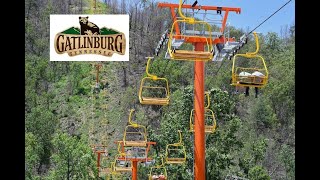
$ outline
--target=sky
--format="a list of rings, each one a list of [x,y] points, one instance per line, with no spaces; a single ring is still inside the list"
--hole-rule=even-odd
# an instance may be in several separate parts
[[[287,2],[290,0],[197,0],[199,5],[217,6],[228,7],[234,7],[241,8],[241,14],[237,14],[234,12],[229,13],[227,21],[233,26],[237,28],[241,28],[245,30],[249,28],[250,31],[260,24],[262,22]],[[295,0],[291,0],[288,4],[279,11],[254,31],[265,34],[268,32],[277,32],[280,36],[281,27],[293,25],[295,21]],[[162,2],[179,3],[179,0],[156,0]],[[183,4],[193,4],[194,0],[184,0],[187,1]]]

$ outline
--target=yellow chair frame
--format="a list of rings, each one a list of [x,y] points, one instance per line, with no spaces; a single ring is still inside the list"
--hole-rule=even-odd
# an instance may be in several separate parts
[[[123,160],[119,160],[120,157],[124,157],[127,156],[123,153],[119,154],[118,153],[115,157],[114,164],[114,171],[119,172],[132,172],[132,162],[127,160],[126,158]],[[119,162],[120,161],[124,161],[126,163],[130,163],[130,167],[127,167],[119,166],[117,162]]]
[[[106,180],[122,180],[123,178],[122,174],[118,172],[114,171],[115,162],[111,162],[111,167],[110,165],[111,172],[106,176]]]
[[[205,21],[197,21],[193,18],[184,16],[181,10],[182,2],[182,0],[180,0],[179,4],[179,8],[178,10],[180,17],[181,15],[182,20],[176,20],[172,25],[168,41],[168,52],[170,56],[171,59],[176,60],[180,60],[199,61],[208,61],[213,59],[214,53],[211,28],[210,24]],[[207,26],[208,27],[209,37],[197,36],[184,35],[180,35],[181,40],[182,39],[191,38],[204,38],[206,39],[206,43],[208,47],[208,51],[198,51],[182,50],[178,50],[172,49],[172,40],[174,35],[173,30],[175,26],[176,23],[180,23],[195,24],[203,24]],[[209,38],[209,43],[208,41]]]
[[[141,81],[139,92],[139,100],[141,104],[156,105],[168,105],[169,103],[169,95],[170,97],[169,85],[168,80],[165,78],[160,78],[155,75],[150,74],[148,71],[150,62],[153,57],[147,57],[148,59],[147,63],[146,70],[147,77],[144,77]],[[162,98],[152,97],[145,97],[142,95],[143,89],[157,89],[164,90],[166,94],[166,97]],[[145,85],[147,81],[164,81],[166,85],[165,87],[153,86],[144,86],[144,83]]]
[[[136,110],[132,109],[131,108],[128,120],[129,121],[129,125],[125,128],[123,140],[124,146],[132,146],[137,147],[141,146],[146,147],[147,145],[147,131],[145,126],[137,124],[138,123],[134,123],[131,121],[132,113]],[[141,135],[142,134],[144,140],[142,141],[128,141],[127,138],[128,134],[137,134]],[[128,132],[128,129],[131,128],[143,130],[143,132]]]
[[[160,165],[158,165],[151,167],[149,174],[149,180],[152,180],[153,170],[158,169],[162,169],[163,174],[166,178],[166,180],[168,180],[168,177],[166,167],[164,166],[163,159],[164,158],[161,158],[161,162],[162,162]]]
[[[177,143],[172,144],[168,144],[166,147],[165,162],[169,164],[182,164],[186,162],[186,152],[185,148],[182,143],[182,137],[181,132],[182,131],[178,130],[179,136],[179,142]],[[180,157],[176,158],[175,156],[175,158],[169,157],[169,154],[170,150],[179,151],[183,150],[184,157]]]
[[[213,124],[211,125],[205,125],[205,133],[214,133],[216,129],[216,121],[215,116],[212,110],[210,108],[209,110],[210,104],[210,99],[209,92],[205,92],[205,96],[207,97],[207,106],[205,108],[205,116],[212,118]],[[190,118],[190,132],[194,132],[194,126],[193,122],[194,118],[194,111],[196,110],[192,109],[191,111]]]
[[[265,61],[263,57],[257,54],[259,50],[259,46],[258,37],[256,32],[253,32],[255,38],[256,46],[256,51],[254,52],[248,52],[245,54],[237,54],[233,57],[232,74],[232,80],[231,85],[235,86],[246,87],[256,87],[260,88],[265,86],[267,84],[268,78],[268,72],[267,67]],[[248,59],[257,58],[262,61],[263,65],[263,68],[252,68],[236,67],[235,64],[237,57],[243,57]],[[242,71],[262,71],[266,73],[264,77],[252,76],[241,76],[237,73]]]
[[[175,20],[173,24],[171,30],[168,41],[168,52],[170,56],[170,59],[176,60],[180,60],[199,61],[211,61],[214,55],[213,44],[211,37],[211,29],[210,24],[204,21],[195,21],[192,23],[186,20]],[[174,35],[173,34],[173,30],[176,23],[183,23],[192,24],[198,23],[199,24],[204,24],[208,27],[209,31],[209,37],[195,36],[194,34],[193,36],[189,35],[179,35],[181,39],[192,38],[206,38],[206,43],[208,47],[208,50],[206,51],[183,50],[178,50],[172,49],[172,40]],[[208,41],[209,38],[209,43]]]
[[[112,170],[111,168],[106,166],[104,162],[106,162],[109,158],[105,156],[102,156],[101,158],[99,170],[99,177],[103,177],[110,173]]]
[[[106,180],[123,180],[123,175],[121,173],[117,172],[113,172],[109,173],[106,177]]]

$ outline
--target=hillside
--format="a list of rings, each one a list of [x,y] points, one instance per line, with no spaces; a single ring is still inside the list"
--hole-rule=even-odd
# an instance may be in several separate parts
[[[97,13],[118,14],[130,14],[130,62],[103,62],[99,73],[100,87],[98,91],[94,91],[96,72],[94,65],[88,62],[57,62],[49,61],[49,14],[79,14],[94,13],[88,1],[71,0],[69,4],[64,1],[42,1],[37,3],[33,0],[26,0],[25,63],[25,147],[26,179],[99,179],[96,167],[96,156],[90,146],[94,144],[103,144],[107,146],[109,158],[102,161],[101,166],[108,167],[117,153],[117,147],[114,141],[123,140],[123,133],[127,124],[130,109],[135,109],[135,120],[146,127],[148,132],[148,140],[158,142],[150,154],[159,163],[159,156],[165,154],[165,145],[179,141],[177,131],[181,129],[184,146],[187,152],[187,162],[180,166],[168,166],[167,169],[170,179],[192,179],[193,157],[193,134],[189,132],[190,113],[193,108],[193,62],[171,61],[164,58],[165,49],[150,64],[150,72],[158,76],[167,78],[170,86],[170,106],[157,106],[143,105],[139,103],[138,94],[141,79],[145,76],[146,56],[153,56],[154,50],[162,34],[169,27],[164,27],[163,22],[171,18],[170,11],[157,8],[155,3],[144,1],[137,3],[129,3],[125,1],[106,1],[107,3],[97,2]],[[293,24],[290,28],[284,29],[286,36],[280,36],[272,32],[265,35],[259,35],[260,49],[259,54],[265,58],[270,77],[266,87],[260,89],[258,98],[254,98],[254,89],[250,88],[250,94],[247,98],[243,93],[235,93],[235,87],[230,85],[232,61],[226,59],[221,63],[207,62],[205,66],[205,90],[209,92],[211,100],[210,107],[216,116],[217,126],[215,133],[206,136],[206,156],[207,176],[211,179],[224,179],[229,175],[234,175],[252,180],[277,179],[295,179],[295,28]],[[252,52],[256,48],[252,37],[238,53]],[[150,168],[141,164],[138,173],[138,179],[147,179]],[[230,34],[238,39],[246,31],[232,27]]]

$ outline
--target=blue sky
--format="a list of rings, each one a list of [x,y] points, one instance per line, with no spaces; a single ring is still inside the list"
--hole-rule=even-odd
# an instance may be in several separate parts
[[[241,8],[241,14],[237,14],[233,12],[228,14],[228,22],[233,26],[237,28],[243,28],[245,31],[248,27],[250,31],[257,26],[283,5],[290,0],[198,0],[198,5],[224,6],[225,7],[237,7]],[[255,31],[265,34],[268,32],[277,32],[280,36],[280,29],[286,25],[291,26],[295,21],[295,0],[292,1],[284,7],[263,24]],[[156,0],[162,2],[179,3],[179,0]],[[186,0],[185,4],[193,4],[194,0]]]

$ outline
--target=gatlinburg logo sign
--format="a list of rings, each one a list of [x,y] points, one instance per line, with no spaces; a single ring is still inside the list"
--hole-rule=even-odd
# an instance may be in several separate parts
[[[125,55],[126,45],[126,41],[125,34],[115,29],[104,27],[100,27],[96,24],[90,21],[89,20],[89,16],[79,16],[79,21],[80,27],[71,27],[61,32],[56,34],[54,40],[54,47],[57,54],[62,54],[66,53],[70,56],[75,56],[85,54],[94,54],[106,56],[111,57],[115,53],[121,55]]]

